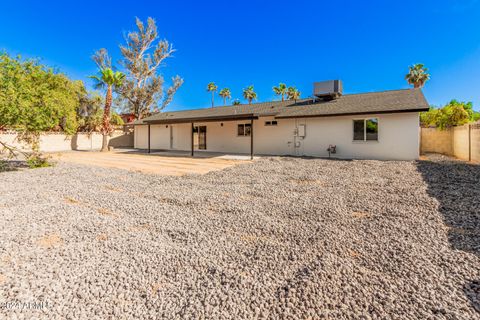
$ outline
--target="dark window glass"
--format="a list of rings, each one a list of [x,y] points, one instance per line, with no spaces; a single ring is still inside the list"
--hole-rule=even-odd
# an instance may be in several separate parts
[[[272,123],[273,122],[267,121],[265,123],[266,126],[270,126]]]
[[[364,141],[364,127],[365,121],[363,120],[354,120],[353,123],[353,127],[354,131],[353,140],[357,140]]]
[[[271,124],[272,125],[276,126],[277,125],[277,121],[272,121]]]
[[[250,136],[251,134],[251,124],[245,124],[245,130],[244,135],[246,136]]]
[[[239,124],[238,126],[238,130],[237,132],[238,136],[244,136],[244,126],[243,124]]]
[[[374,118],[370,119],[367,119],[366,122],[366,140],[378,140],[378,119]]]

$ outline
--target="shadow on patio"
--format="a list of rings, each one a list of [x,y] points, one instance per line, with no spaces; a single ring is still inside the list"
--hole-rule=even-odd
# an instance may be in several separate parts
[[[480,257],[480,165],[468,163],[437,155],[431,155],[432,161],[419,161],[417,166],[419,171],[422,175],[424,180],[428,185],[428,194],[438,200],[439,204],[439,210],[443,217],[445,224],[450,227],[448,238],[452,248],[456,250],[462,250]],[[463,289],[467,297],[475,309],[480,312],[480,279],[472,279],[465,284]]]

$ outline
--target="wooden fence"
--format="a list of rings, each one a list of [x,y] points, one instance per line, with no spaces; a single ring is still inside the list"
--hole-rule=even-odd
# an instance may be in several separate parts
[[[421,128],[421,153],[439,153],[456,157],[460,159],[469,161],[480,162],[480,123],[475,124],[466,124],[468,125],[454,127],[446,130],[441,130],[434,128]]]

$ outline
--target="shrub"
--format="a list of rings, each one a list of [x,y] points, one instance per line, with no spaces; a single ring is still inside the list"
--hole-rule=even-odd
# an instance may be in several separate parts
[[[48,158],[37,153],[34,153],[28,157],[26,161],[29,168],[34,169],[34,168],[38,168],[49,167],[53,165],[49,160]]]

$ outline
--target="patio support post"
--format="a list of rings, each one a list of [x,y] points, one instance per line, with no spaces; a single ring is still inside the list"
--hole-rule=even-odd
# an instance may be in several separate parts
[[[193,158],[194,154],[194,124],[192,121],[191,126],[191,155]]]
[[[251,119],[251,124],[250,145],[250,150],[251,160],[253,160],[253,132],[254,134],[253,125],[253,119]]]
[[[151,144],[150,139],[151,141],[150,136],[150,124],[148,124],[148,153],[152,152],[151,151]]]

